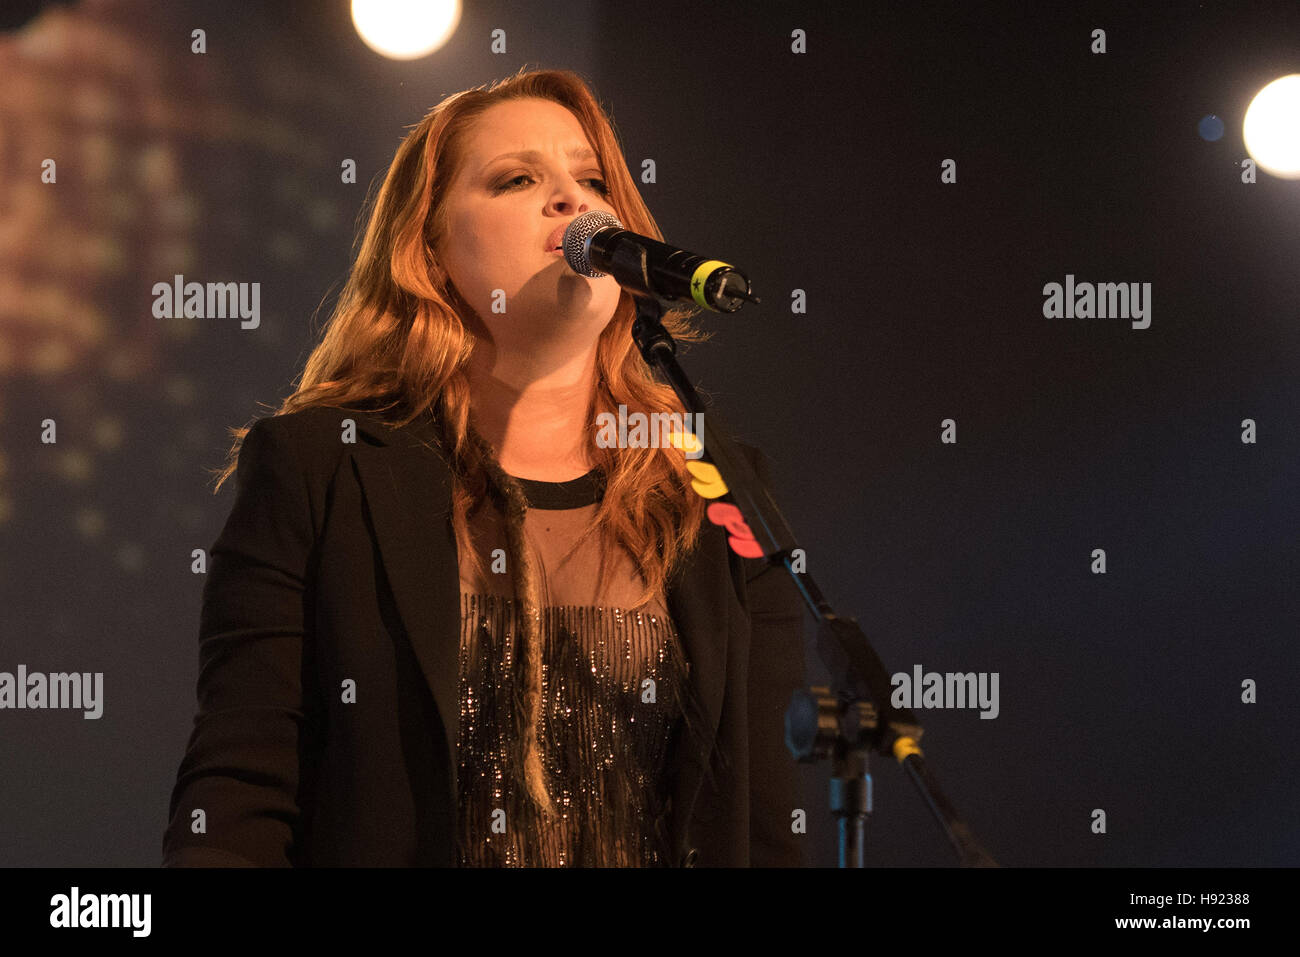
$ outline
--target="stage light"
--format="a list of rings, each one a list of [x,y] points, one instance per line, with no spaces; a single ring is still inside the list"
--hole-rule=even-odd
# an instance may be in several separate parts
[[[442,46],[458,26],[461,15],[461,0],[352,0],[351,11],[354,25],[361,39],[374,51],[390,59],[409,60],[425,56]]]
[[[1290,74],[1270,83],[1257,93],[1246,112],[1243,124],[1243,137],[1246,149],[1259,167],[1279,177],[1290,179],[1300,178],[1300,74]]]

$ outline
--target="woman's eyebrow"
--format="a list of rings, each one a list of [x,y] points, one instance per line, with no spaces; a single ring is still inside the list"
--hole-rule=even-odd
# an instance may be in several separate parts
[[[485,167],[499,160],[510,158],[531,161],[537,161],[543,158],[543,154],[536,150],[523,150],[498,155],[484,164]],[[567,151],[566,155],[572,159],[578,160],[592,158],[597,158],[597,154],[591,149],[584,147],[576,147]]]

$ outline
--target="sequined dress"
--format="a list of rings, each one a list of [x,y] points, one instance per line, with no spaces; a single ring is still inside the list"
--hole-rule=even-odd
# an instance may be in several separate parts
[[[690,668],[662,595],[638,612],[627,612],[645,585],[629,555],[613,555],[602,593],[595,592],[602,551],[594,534],[565,557],[596,510],[603,488],[599,471],[565,483],[518,480],[529,503],[523,526],[548,584],[542,614],[543,657],[541,747],[556,816],[546,819],[530,799],[522,778],[523,711],[517,667],[522,637],[511,575],[492,573],[480,580],[462,559],[461,588],[459,787],[459,862],[461,866],[662,866],[668,861],[666,803],[671,750],[681,721]],[[508,554],[503,517],[489,505],[470,522],[479,555]]]

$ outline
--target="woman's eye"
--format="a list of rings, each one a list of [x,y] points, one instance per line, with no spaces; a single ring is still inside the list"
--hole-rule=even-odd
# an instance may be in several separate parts
[[[498,193],[515,189],[522,185],[521,181],[532,181],[533,177],[529,174],[521,174],[499,184],[494,190]],[[598,178],[586,178],[583,182],[594,184],[591,188],[603,196],[610,195],[610,189],[605,180]]]

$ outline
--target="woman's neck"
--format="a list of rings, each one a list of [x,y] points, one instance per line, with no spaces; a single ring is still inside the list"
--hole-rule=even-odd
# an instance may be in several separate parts
[[[541,481],[560,482],[583,476],[595,466],[588,457],[588,412],[594,386],[595,343],[586,356],[578,356],[550,370],[539,369],[534,356],[524,356],[513,362],[497,355],[476,364],[472,356],[468,373],[471,397],[471,419],[476,430],[495,448],[499,465],[508,475]]]

